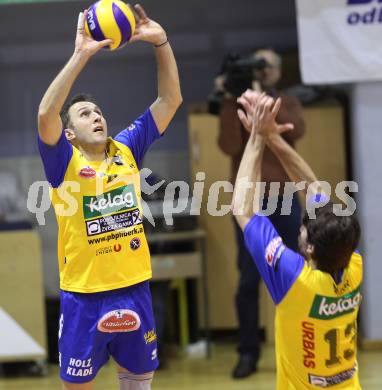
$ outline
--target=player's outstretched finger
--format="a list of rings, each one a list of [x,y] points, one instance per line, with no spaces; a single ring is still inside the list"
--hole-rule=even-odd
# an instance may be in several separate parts
[[[239,118],[246,130],[249,131],[251,130],[251,122],[248,118],[244,111],[240,109],[238,109],[237,112]]]
[[[258,100],[259,100],[260,94],[259,92],[253,90],[249,90],[248,92],[248,96],[251,101],[253,105],[257,104]]]
[[[290,131],[294,129],[294,125],[291,123],[286,123],[288,124],[278,125],[277,129],[279,134],[281,134],[287,131]]]
[[[262,93],[260,96],[259,103],[260,104],[262,108],[264,108],[264,104],[265,106],[267,100],[267,96],[266,93]]]
[[[268,98],[266,94],[264,93],[261,98],[259,104],[259,114],[263,116],[266,111],[266,106]]]
[[[269,111],[271,111],[274,104],[274,100],[273,98],[268,96],[266,99],[265,106],[265,108]]]
[[[127,4],[129,8],[133,14],[136,21],[136,24],[139,24],[139,20],[140,20],[139,16],[136,11],[134,7],[129,3],[127,3]]]
[[[251,103],[246,100],[243,96],[242,96],[237,99],[237,102],[242,105],[246,112],[249,113],[251,112]]]
[[[257,120],[261,120],[263,118],[264,114],[264,106],[262,102],[259,103],[259,104],[255,106],[255,115],[254,115]]]
[[[276,101],[272,109],[272,113],[274,117],[276,117],[280,109],[281,105],[281,99],[279,96]]]
[[[249,97],[247,92],[249,91],[246,91],[238,98],[242,100],[250,101]]]
[[[82,31],[84,30],[85,20],[85,12],[87,13],[86,9],[84,12],[80,12],[78,16],[77,29],[77,30]]]
[[[146,23],[150,20],[149,19],[145,11],[141,5],[139,4],[135,4],[134,8],[139,17],[139,18],[142,23]]]
[[[98,48],[100,49],[113,44],[115,42],[111,39],[106,39],[104,40],[99,42],[98,46],[99,46]]]

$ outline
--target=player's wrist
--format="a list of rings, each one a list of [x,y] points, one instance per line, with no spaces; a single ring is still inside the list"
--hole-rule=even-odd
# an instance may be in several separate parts
[[[156,48],[159,48],[164,46],[169,43],[169,41],[166,33],[165,33],[159,37],[153,42],[153,46]]]
[[[265,139],[267,144],[273,144],[277,143],[278,139],[280,138],[280,134],[273,132],[271,132],[265,135]]]
[[[86,62],[90,59],[93,54],[90,51],[82,49],[83,48],[75,48],[72,57],[75,61],[82,62]]]

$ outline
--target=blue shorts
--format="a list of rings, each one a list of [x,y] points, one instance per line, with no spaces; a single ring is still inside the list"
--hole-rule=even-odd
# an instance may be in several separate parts
[[[108,360],[111,355],[119,365],[136,374],[141,374],[155,370],[158,366],[156,334],[152,306],[151,295],[148,281],[126,288],[90,294],[61,291],[61,311],[59,327],[59,350],[60,372],[61,378],[67,382],[82,383],[92,381],[99,370]]]

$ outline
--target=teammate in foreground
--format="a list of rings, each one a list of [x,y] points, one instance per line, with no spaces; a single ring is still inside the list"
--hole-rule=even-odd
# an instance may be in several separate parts
[[[295,182],[306,181],[308,185],[317,181],[315,175],[303,159],[279,135],[294,125],[278,125],[275,120],[281,101],[248,90],[239,99],[245,110],[240,115],[243,125],[252,129],[240,166],[234,192],[233,211],[240,226],[244,232],[246,244],[276,305],[276,323],[277,390],[294,389],[298,390],[323,388],[348,389],[360,389],[356,356],[357,326],[357,315],[361,300],[362,264],[361,256],[355,252],[359,241],[360,228],[355,216],[342,217],[334,215],[332,202],[316,209],[316,219],[310,219],[305,213],[300,230],[299,244],[301,255],[285,247],[281,239],[268,218],[259,213],[260,208],[256,189],[259,185],[263,151],[266,143],[281,162],[291,180]],[[246,192],[240,185],[240,180],[246,177],[255,185]],[[315,193],[317,198],[321,192],[317,182]]]
[[[38,116],[39,147],[46,175],[53,188],[52,193],[59,228],[58,251],[61,297],[61,310],[59,336],[60,371],[64,389],[92,390],[94,376],[111,355],[117,363],[120,388],[124,390],[150,390],[154,371],[157,366],[156,336],[148,281],[151,277],[150,255],[142,225],[142,211],[140,200],[139,166],[147,149],[165,130],[182,101],[176,62],[164,29],[148,17],[141,6],[135,5],[137,28],[131,41],[144,41],[153,44],[158,68],[158,98],[137,120],[113,139],[107,137],[107,124],[101,110],[94,100],[86,95],[79,95],[64,106],[73,83],[92,56],[112,41],[96,42],[85,34],[84,21],[87,13],[80,13],[74,51],[68,62],[49,87],[40,104]]]

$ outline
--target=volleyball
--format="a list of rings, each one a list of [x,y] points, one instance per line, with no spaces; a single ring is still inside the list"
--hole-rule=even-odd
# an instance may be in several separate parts
[[[105,39],[113,39],[113,44],[109,45],[109,50],[114,50],[123,46],[131,39],[135,29],[135,18],[133,12],[127,4],[119,0],[99,0],[99,1],[91,5],[88,10],[85,26],[85,30],[87,34],[97,41],[101,41]]]

